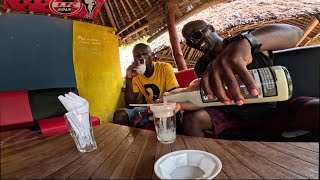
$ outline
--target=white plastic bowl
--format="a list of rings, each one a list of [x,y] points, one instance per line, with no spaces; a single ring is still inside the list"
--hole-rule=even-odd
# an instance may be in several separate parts
[[[172,152],[163,156],[157,160],[154,166],[154,170],[157,176],[161,179],[211,179],[218,175],[222,168],[222,164],[218,157],[210,153],[204,151],[194,150],[182,150],[178,151]]]

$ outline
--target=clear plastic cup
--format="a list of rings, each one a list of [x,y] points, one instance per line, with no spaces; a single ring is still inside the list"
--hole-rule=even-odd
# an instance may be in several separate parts
[[[154,117],[155,117],[154,122],[157,135],[157,139],[163,144],[167,144],[175,142],[176,138],[176,118],[175,111],[176,103],[170,103],[172,102],[168,103],[151,104],[150,108],[153,113]]]
[[[92,122],[91,122],[89,113],[83,113],[79,114],[75,113],[68,113],[64,115],[69,132],[72,137],[79,152],[89,152],[93,151],[98,148],[95,139],[92,128]]]

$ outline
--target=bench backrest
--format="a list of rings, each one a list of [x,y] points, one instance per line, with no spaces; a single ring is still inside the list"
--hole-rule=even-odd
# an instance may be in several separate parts
[[[316,46],[309,46],[305,47],[293,48],[288,49],[274,52],[274,65],[281,65],[287,68],[291,76],[293,83],[293,97],[302,96],[308,96],[319,97],[319,82],[320,70],[319,72],[320,64],[320,45]]]
[[[182,88],[187,87],[190,83],[192,81],[195,79],[196,79],[195,72],[194,74],[194,70],[193,68],[189,68],[189,69],[182,70],[177,72],[175,72],[175,75],[180,87]]]

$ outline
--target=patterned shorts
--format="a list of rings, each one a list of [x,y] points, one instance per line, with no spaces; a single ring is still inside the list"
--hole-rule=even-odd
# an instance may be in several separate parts
[[[295,116],[295,112],[304,104],[307,102],[318,98],[312,97],[301,96],[286,101],[275,103],[250,104],[239,107],[237,106],[231,106],[211,107],[205,108],[206,112],[210,115],[214,128],[213,130],[215,135],[216,136],[226,129],[241,127],[245,127],[271,129],[284,129],[288,127],[293,127],[292,124]]]

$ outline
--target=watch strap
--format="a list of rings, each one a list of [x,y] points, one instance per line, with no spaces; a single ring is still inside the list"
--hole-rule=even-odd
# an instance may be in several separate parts
[[[250,44],[251,46],[251,52],[252,54],[256,53],[260,51],[260,46],[261,48],[262,44],[260,44],[252,34],[248,31],[243,31],[245,32],[241,32],[241,33],[231,37],[227,38],[226,41],[227,45],[239,39],[246,38]]]
[[[254,54],[260,51],[260,49],[262,45],[262,44],[259,43],[253,35],[249,32],[244,35],[244,36],[249,42],[251,46],[251,50],[252,54]]]

